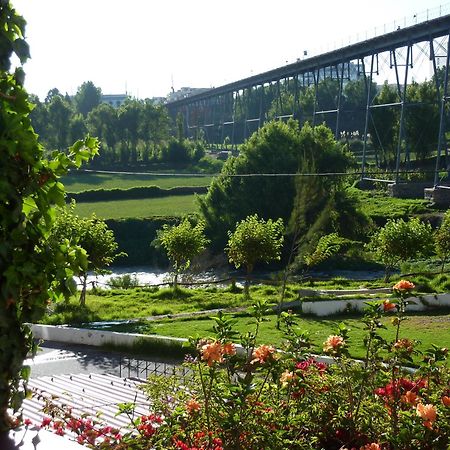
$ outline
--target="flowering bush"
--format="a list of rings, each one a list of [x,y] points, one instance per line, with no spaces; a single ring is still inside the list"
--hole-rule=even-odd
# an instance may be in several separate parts
[[[241,337],[242,353],[232,342],[236,337],[231,320],[222,315],[215,318],[215,338],[208,340],[191,339],[191,343],[197,350],[198,356],[186,362],[194,374],[191,378],[153,377],[145,388],[152,400],[153,415],[133,421],[133,431],[117,440],[112,439],[99,428],[101,436],[97,443],[84,439],[92,447],[101,447],[107,437],[109,448],[126,449],[232,450],[275,449],[334,449],[338,450],[445,449],[450,445],[450,375],[447,363],[447,349],[435,346],[420,353],[411,337],[401,337],[401,323],[406,320],[405,309],[413,284],[403,280],[394,287],[395,300],[387,302],[368,302],[363,322],[367,333],[363,343],[367,353],[362,361],[352,360],[347,353],[348,331],[342,324],[322,345],[332,364],[325,364],[310,354],[311,342],[307,332],[298,328],[293,313],[282,313],[286,342],[283,351],[278,352],[271,346],[257,344],[258,333],[266,308],[261,302],[253,306],[254,329]],[[380,321],[382,314],[392,314],[395,337],[391,343],[382,338],[378,332],[383,326]],[[412,355],[422,357],[416,371],[404,369],[412,360]]]

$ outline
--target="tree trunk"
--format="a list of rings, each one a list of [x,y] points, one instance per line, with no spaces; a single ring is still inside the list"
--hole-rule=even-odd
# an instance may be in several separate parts
[[[178,270],[176,270],[174,276],[173,285],[173,289],[175,292],[178,288]]]
[[[79,277],[82,281],[82,288],[80,296],[80,306],[85,307],[86,303],[86,299],[87,281],[87,274],[83,274]]]

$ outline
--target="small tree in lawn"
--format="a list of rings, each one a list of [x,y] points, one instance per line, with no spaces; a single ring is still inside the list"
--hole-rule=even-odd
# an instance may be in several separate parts
[[[76,275],[80,277],[82,288],[80,296],[80,305],[85,307],[87,282],[87,276],[89,271],[99,274],[108,273],[107,267],[111,265],[117,257],[124,256],[127,254],[117,252],[118,246],[113,233],[104,221],[96,217],[94,213],[90,218],[81,218],[74,213],[74,202],[70,207],[61,209],[52,232],[52,242],[58,245],[69,243],[72,245],[76,244],[85,250],[87,254],[87,262]]]
[[[247,274],[244,293],[247,297],[249,293],[250,276],[257,262],[261,262],[268,263],[272,261],[280,259],[284,239],[283,235],[284,229],[282,218],[276,221],[259,219],[257,215],[252,215],[238,223],[234,232],[228,231],[229,238],[228,244],[225,250],[227,252],[229,261],[234,264],[236,268],[245,266]]]
[[[441,272],[443,272],[445,264],[448,259],[450,255],[450,211],[447,211],[444,216],[443,220],[440,226],[436,231],[434,235],[435,247],[436,253],[441,260]]]
[[[178,275],[183,271],[188,269],[193,258],[201,253],[209,242],[204,233],[205,223],[200,221],[196,226],[192,226],[188,219],[184,219],[179,225],[174,226],[164,225],[162,229],[158,233],[158,239],[172,264],[174,270],[173,287],[176,291],[178,280]]]
[[[408,221],[402,219],[394,220],[389,220],[384,227],[379,230],[373,237],[368,247],[374,251],[376,257],[385,265],[385,282],[389,281],[392,270],[402,262],[413,259],[421,255],[425,256],[432,253],[433,243],[432,229],[430,224],[421,222],[418,218],[414,218]]]

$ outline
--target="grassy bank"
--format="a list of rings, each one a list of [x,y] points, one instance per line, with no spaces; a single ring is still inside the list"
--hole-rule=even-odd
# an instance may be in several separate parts
[[[75,213],[81,216],[88,216],[94,213],[100,218],[105,219],[146,218],[157,216],[181,216],[197,212],[197,205],[195,199],[195,195],[185,195],[183,196],[170,196],[162,198],[158,198],[141,200],[127,200],[83,203],[76,203]]]
[[[154,175],[116,174],[89,173],[77,172],[62,178],[62,181],[66,188],[67,192],[76,193],[88,190],[99,189],[127,189],[144,186],[157,186],[164,189],[186,186],[208,186],[211,182],[212,177],[208,176],[175,176],[170,174]]]

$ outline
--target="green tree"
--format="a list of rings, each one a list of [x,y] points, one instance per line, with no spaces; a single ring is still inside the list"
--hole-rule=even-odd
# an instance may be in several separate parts
[[[81,138],[87,134],[87,130],[83,116],[80,114],[75,114],[71,116],[69,123],[68,136],[69,142],[73,142]]]
[[[408,221],[402,219],[394,220],[389,220],[386,225],[373,235],[369,247],[373,250],[375,255],[385,266],[385,282],[389,281],[392,270],[402,262],[410,260],[422,255],[427,255],[431,254],[433,247],[433,238],[431,225],[420,221],[419,218],[414,218]]]
[[[123,146],[124,144],[129,155],[131,164],[135,164],[137,161],[137,146],[139,138],[139,126],[142,114],[143,105],[141,101],[134,99],[127,99],[121,106],[118,111],[119,125],[119,135]]]
[[[295,190],[294,178],[287,176],[268,176],[262,174],[284,174],[297,172],[299,164],[299,136],[298,123],[294,121],[285,122],[275,121],[266,124],[249,138],[241,147],[239,156],[235,158],[228,158],[224,165],[220,176],[213,180],[206,196],[199,200],[201,210],[207,225],[208,234],[212,239],[215,250],[223,248],[227,240],[227,231],[233,228],[237,222],[248,216],[256,213],[260,217],[287,220],[291,212]]]
[[[445,264],[448,259],[450,255],[450,209],[445,214],[442,222],[440,226],[436,231],[434,235],[435,247],[436,252],[438,256],[441,260],[441,272],[443,272]]]
[[[436,150],[439,131],[439,108],[437,100],[436,86],[434,80],[430,80],[419,83],[414,82],[407,87],[407,99],[410,104],[407,110],[406,117],[406,136],[410,151],[415,153],[417,159],[422,162]]]
[[[117,253],[118,245],[115,239],[113,231],[109,229],[106,223],[102,220],[98,218],[93,214],[90,218],[77,216],[74,212],[74,203],[70,206],[60,210],[53,228],[50,240],[54,246],[68,245],[77,245],[85,250],[87,257],[87,263],[75,274],[80,277],[82,286],[80,297],[80,306],[85,306],[86,299],[87,277],[89,272],[96,274],[101,274],[108,273],[107,269],[114,261],[118,257],[127,255],[124,253]]]
[[[258,262],[268,263],[281,258],[281,254],[284,238],[283,234],[284,232],[283,220],[279,219],[275,221],[260,219],[255,215],[250,216],[236,224],[236,228],[234,232],[228,231],[229,238],[227,246],[225,250],[228,255],[229,261],[234,264],[237,269],[243,265],[246,269],[245,295],[249,295],[250,276],[255,266]]]
[[[395,160],[397,149],[399,122],[399,115],[400,111],[398,106],[381,106],[371,110],[371,119],[369,122],[369,130],[374,148],[380,156],[380,161],[384,165],[392,164]],[[385,105],[399,102],[399,96],[396,89],[385,82],[379,93],[375,98],[373,102],[374,105]]]
[[[83,265],[84,253],[80,248],[50,248],[47,241],[54,219],[53,206],[57,204],[64,205],[64,186],[57,180],[71,167],[75,168],[97,152],[97,142],[91,138],[80,141],[70,148],[67,154],[54,154],[51,159],[44,159],[44,151],[32,129],[30,118],[31,106],[23,86],[24,73],[20,67],[10,73],[10,57],[14,52],[23,64],[29,56],[24,36],[25,20],[15,12],[9,1],[1,1],[0,7],[0,229],[0,432],[10,429],[12,423],[8,413],[9,406],[16,412],[26,394],[22,381],[29,375],[29,368],[22,366],[27,354],[36,350],[28,323],[38,321],[45,313],[49,301],[57,300],[64,294],[69,294],[67,279]]]
[[[73,111],[70,104],[61,96],[55,95],[47,105],[48,119],[49,123],[48,128],[48,144],[54,149],[62,151],[68,146],[68,135],[70,124],[70,120],[73,114]]]
[[[184,219],[179,225],[170,226],[166,224],[158,233],[158,240],[166,252],[167,255],[172,264],[174,270],[173,287],[175,291],[177,289],[178,277],[181,272],[188,269],[193,258],[201,253],[206,247],[209,241],[204,234],[204,230],[205,226],[203,222],[199,222],[193,227],[188,219]]]
[[[96,87],[92,81],[87,81],[82,84],[78,89],[74,97],[74,100],[76,111],[86,117],[89,112],[99,105],[101,101],[102,93],[100,88]]]

